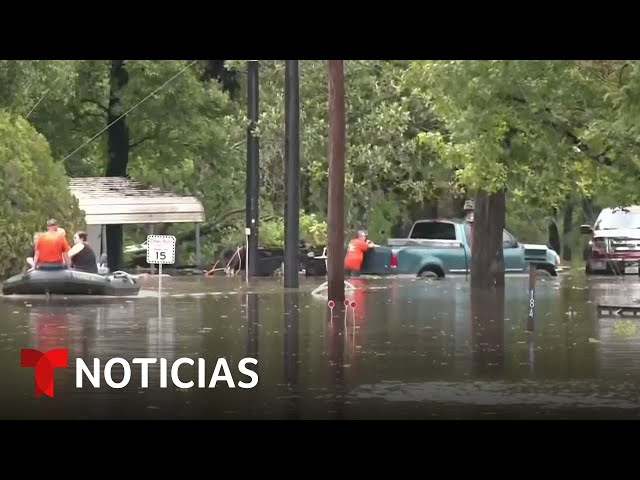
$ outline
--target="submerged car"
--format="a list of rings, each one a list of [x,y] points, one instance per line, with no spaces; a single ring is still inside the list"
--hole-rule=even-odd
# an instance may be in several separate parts
[[[593,226],[589,225],[581,225],[580,230],[582,234],[592,236],[585,250],[586,274],[639,274],[640,250],[640,206],[630,206],[626,207],[606,208],[602,210]]]

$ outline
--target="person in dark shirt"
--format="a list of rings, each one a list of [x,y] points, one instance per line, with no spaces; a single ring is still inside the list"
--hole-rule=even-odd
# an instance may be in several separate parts
[[[93,250],[87,242],[87,236],[86,232],[80,231],[73,236],[74,246],[70,249],[68,253],[70,260],[72,269],[92,273],[98,273],[98,267],[96,255]]]

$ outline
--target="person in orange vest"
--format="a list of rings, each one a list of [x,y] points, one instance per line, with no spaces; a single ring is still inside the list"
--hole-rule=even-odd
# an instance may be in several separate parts
[[[68,252],[70,248],[65,236],[60,233],[55,219],[51,219],[47,221],[47,232],[40,235],[35,246],[34,265],[36,269],[58,269],[67,267],[69,263]]]
[[[349,242],[344,263],[345,273],[351,276],[359,276],[363,260],[364,260],[364,253],[370,248],[375,246],[374,243],[367,239],[367,234],[364,230],[359,230],[356,237]]]

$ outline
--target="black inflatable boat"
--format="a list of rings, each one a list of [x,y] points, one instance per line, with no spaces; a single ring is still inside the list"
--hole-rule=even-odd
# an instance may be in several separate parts
[[[138,295],[141,286],[130,276],[125,272],[116,272],[106,276],[67,269],[58,270],[36,270],[9,278],[3,285],[2,291],[3,295],[38,295],[42,294],[63,295],[90,295],[119,296]]]

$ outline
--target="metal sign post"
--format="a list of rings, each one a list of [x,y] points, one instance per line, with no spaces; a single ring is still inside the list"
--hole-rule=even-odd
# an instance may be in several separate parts
[[[161,318],[161,304],[162,282],[162,268],[163,264],[175,264],[176,237],[168,235],[147,235],[147,263],[151,265],[156,263],[158,266],[159,279],[158,284],[158,306],[159,318]]]

